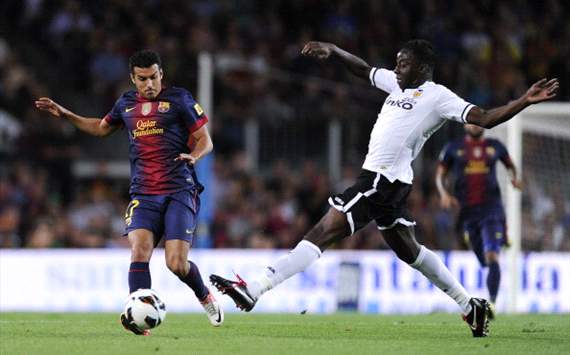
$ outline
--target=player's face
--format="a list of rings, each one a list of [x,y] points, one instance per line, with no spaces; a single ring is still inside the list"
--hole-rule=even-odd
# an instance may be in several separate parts
[[[408,88],[414,87],[418,80],[419,72],[419,67],[416,61],[413,56],[410,52],[405,50],[401,50],[396,57],[396,67],[394,70],[398,84],[402,90]]]
[[[467,134],[474,138],[479,138],[483,135],[484,131],[485,130],[481,127],[471,124],[465,124],[464,128]]]
[[[161,90],[162,86],[161,82],[163,75],[162,70],[156,63],[151,66],[146,68],[134,67],[131,75],[131,79],[133,83],[134,83],[139,94],[140,95],[147,99],[153,99],[157,97]]]
[[[397,55],[396,62],[396,66],[394,70],[396,76],[397,82],[401,89],[404,89],[413,87],[417,87],[420,77],[420,73],[419,66],[416,61],[413,57],[413,54],[406,50],[401,50]]]

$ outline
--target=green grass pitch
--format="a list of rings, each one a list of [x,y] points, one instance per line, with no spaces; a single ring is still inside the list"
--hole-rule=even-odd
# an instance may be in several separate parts
[[[491,336],[486,338],[472,338],[470,331],[456,314],[439,314],[404,316],[386,316],[351,314],[317,315],[285,314],[227,314],[223,327],[211,328],[204,314],[168,314],[165,322],[148,337],[135,336],[123,330],[116,314],[0,313],[0,354],[103,354],[107,355],[124,354],[291,354],[297,355],[306,354],[463,354],[570,354],[570,315],[499,315],[498,319],[491,323]]]

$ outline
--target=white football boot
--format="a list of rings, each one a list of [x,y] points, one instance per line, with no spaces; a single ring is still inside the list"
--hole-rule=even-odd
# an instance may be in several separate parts
[[[204,300],[200,302],[206,312],[207,315],[210,322],[214,327],[218,327],[223,323],[224,319],[224,314],[223,310],[212,293],[210,291],[208,295]]]

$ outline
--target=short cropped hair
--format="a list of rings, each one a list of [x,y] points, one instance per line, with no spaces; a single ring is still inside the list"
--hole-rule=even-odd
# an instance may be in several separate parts
[[[406,42],[402,48],[402,50],[406,50],[411,52],[417,61],[421,64],[425,64],[429,66],[433,70],[435,66],[436,56],[434,51],[433,46],[429,41],[421,39],[414,39]]]
[[[157,64],[161,69],[161,60],[160,56],[157,52],[149,50],[141,50],[134,53],[129,59],[129,68],[132,74],[133,70],[134,72],[134,67],[145,68],[151,67],[152,65]]]

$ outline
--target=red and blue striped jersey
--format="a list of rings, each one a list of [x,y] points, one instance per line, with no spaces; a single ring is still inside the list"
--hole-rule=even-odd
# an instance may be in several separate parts
[[[463,209],[468,209],[482,207],[486,209],[496,208],[502,211],[501,195],[496,173],[496,164],[499,159],[508,167],[513,165],[505,146],[496,139],[485,138],[480,140],[462,139],[449,143],[442,151],[440,157],[440,163],[451,171],[455,178],[455,195]]]
[[[129,156],[131,168],[131,179],[130,192],[134,193],[155,195],[172,193],[186,189],[200,188],[193,167],[184,161],[177,161],[173,160],[181,153],[190,153],[189,140],[191,134],[207,123],[208,119],[201,107],[187,90],[180,88],[170,87],[163,89],[155,99],[149,100],[141,96],[135,91],[127,91],[117,100],[113,108],[104,118],[110,125],[122,125],[127,129],[130,143]]]

